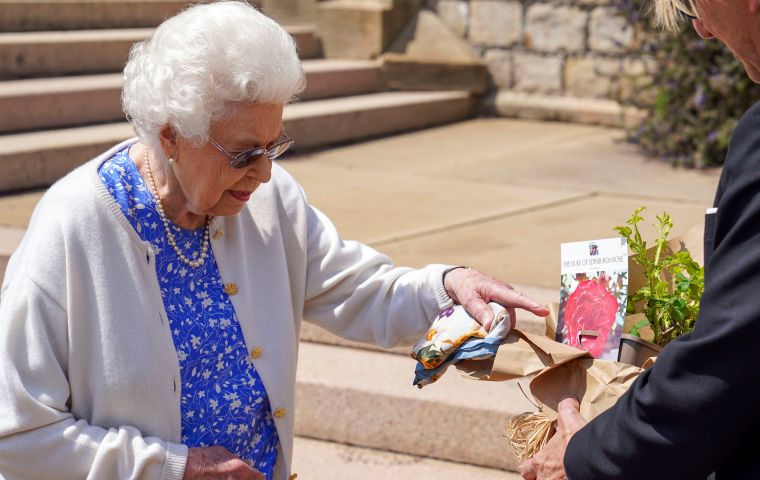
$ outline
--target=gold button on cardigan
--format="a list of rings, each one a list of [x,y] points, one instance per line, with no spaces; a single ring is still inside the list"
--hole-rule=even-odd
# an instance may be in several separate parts
[[[225,293],[226,293],[231,296],[237,294],[239,290],[236,284],[232,282],[225,284],[224,289]]]
[[[287,410],[284,408],[278,408],[273,412],[273,416],[276,418],[280,418],[284,417],[287,413]]]
[[[251,351],[251,355],[252,359],[256,359],[260,358],[263,352],[263,349],[260,347],[256,347]]]

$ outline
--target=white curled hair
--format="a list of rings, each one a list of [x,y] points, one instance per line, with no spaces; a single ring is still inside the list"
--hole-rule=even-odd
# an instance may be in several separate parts
[[[295,41],[282,27],[252,6],[241,1],[223,1],[193,6],[162,23],[148,40],[135,44],[132,48],[123,75],[122,106],[131,124],[142,141],[157,147],[159,131],[166,125],[171,125],[177,133],[199,146],[207,142],[211,123],[222,118],[242,103],[286,104],[305,88],[305,79]]]

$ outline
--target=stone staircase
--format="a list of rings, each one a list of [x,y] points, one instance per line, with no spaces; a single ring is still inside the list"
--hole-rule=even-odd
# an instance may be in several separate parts
[[[297,393],[295,470],[308,479],[359,478],[368,480],[386,478],[493,479],[518,477],[506,472],[516,466],[500,433],[506,417],[533,408],[511,383],[487,385],[464,381],[452,373],[433,387],[419,391],[411,386],[414,365],[406,347],[386,350],[341,339],[308,323],[303,329]],[[123,117],[120,104],[121,71],[131,45],[148,37],[162,19],[180,10],[187,2],[168,0],[0,0],[0,167],[0,282],[9,256],[19,242],[41,190],[78,165],[134,133]],[[298,103],[285,107],[285,128],[295,140],[298,153],[464,120],[473,115],[477,99],[465,90],[431,91],[389,91],[380,59],[321,58],[320,36],[313,25],[295,23],[287,28],[298,43],[309,85]],[[408,10],[410,2],[393,0],[371,19],[378,23],[390,17],[396,30],[403,24],[394,5]],[[527,316],[520,321],[530,329],[541,330],[540,320]],[[326,2],[328,10],[343,10],[349,2]],[[549,291],[532,292],[548,297]]]
[[[132,43],[150,37],[153,28],[166,16],[179,10],[186,3],[167,0],[115,1],[76,0],[60,2],[8,0],[2,2],[3,14],[0,19],[0,110],[4,112],[0,125],[0,167],[4,173],[0,181],[0,192],[47,186],[79,164],[115,142],[133,135],[130,127],[124,120],[119,101],[121,83],[120,74]],[[296,150],[303,151],[461,120],[473,115],[475,101],[467,91],[403,92],[386,90],[380,62],[372,60],[348,60],[320,58],[319,40],[312,25],[286,27],[298,43],[309,85],[300,102],[286,107],[285,127],[296,140]]]

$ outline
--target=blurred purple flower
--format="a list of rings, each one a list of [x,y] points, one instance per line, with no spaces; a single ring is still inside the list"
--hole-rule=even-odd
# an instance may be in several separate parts
[[[693,97],[693,101],[695,108],[700,109],[703,107],[706,99],[706,96],[704,91],[704,87],[700,84],[699,84]]]

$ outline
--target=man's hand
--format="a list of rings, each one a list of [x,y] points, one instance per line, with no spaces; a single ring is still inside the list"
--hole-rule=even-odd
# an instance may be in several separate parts
[[[542,450],[532,458],[527,460],[520,465],[519,470],[522,477],[526,480],[566,480],[567,478],[564,468],[564,457],[567,446],[573,435],[587,423],[579,413],[579,403],[574,397],[562,399],[558,406],[558,420],[557,430],[553,437],[549,440]]]
[[[446,274],[444,287],[451,298],[457,303],[464,306],[465,310],[479,322],[486,331],[490,331],[494,316],[492,309],[488,306],[488,302],[496,302],[507,308],[513,328],[515,324],[515,309],[519,308],[527,310],[538,316],[546,316],[550,313],[545,307],[515,289],[510,285],[499,281],[472,269],[466,268],[458,268]]]
[[[244,461],[221,446],[190,448],[188,452],[188,457],[183,480],[265,480],[264,475],[251,467]]]

